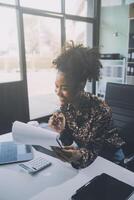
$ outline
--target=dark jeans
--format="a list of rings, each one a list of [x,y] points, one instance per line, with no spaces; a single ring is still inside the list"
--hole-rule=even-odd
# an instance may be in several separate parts
[[[131,122],[126,123],[121,129],[119,133],[120,136],[126,143],[122,148],[118,149],[117,150],[107,145],[105,147],[103,150],[102,154],[101,156],[111,161],[116,162],[117,162],[117,163],[122,161],[125,157],[129,157],[130,155],[134,155],[134,121],[129,121]]]
[[[114,153],[113,158],[113,162],[120,164],[120,162],[122,162],[124,160],[125,156],[122,148],[119,149]]]
[[[123,148],[125,155],[126,156],[130,156],[128,155],[134,154],[134,121],[131,121],[129,122],[125,125],[124,125],[120,131],[119,136],[120,134],[120,136],[126,143],[126,144]]]
[[[122,148],[120,148],[116,149],[108,145],[105,145],[101,153],[100,152],[100,156],[101,156],[107,159],[108,160],[109,160],[118,164],[121,162],[123,162],[123,161],[125,157],[124,153]]]

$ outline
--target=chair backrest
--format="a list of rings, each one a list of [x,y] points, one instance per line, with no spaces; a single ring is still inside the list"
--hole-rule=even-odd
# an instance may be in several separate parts
[[[111,82],[107,83],[106,90],[105,100],[112,109],[114,126],[121,128],[122,127],[128,123],[132,121],[134,122],[134,85],[121,84],[115,83],[109,83]]]

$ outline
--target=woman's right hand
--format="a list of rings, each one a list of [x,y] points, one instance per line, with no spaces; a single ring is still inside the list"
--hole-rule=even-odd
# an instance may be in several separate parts
[[[65,115],[64,117],[63,113],[59,112],[55,112],[50,118],[48,122],[49,127],[55,130],[55,131],[60,133],[64,130],[65,126]]]

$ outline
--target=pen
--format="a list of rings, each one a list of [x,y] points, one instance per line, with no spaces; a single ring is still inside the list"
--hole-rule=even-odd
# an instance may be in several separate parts
[[[63,149],[63,148],[59,141],[58,137],[56,137],[56,140],[61,149]]]

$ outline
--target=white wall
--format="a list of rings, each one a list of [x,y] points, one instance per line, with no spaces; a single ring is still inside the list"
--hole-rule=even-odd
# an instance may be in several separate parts
[[[120,6],[104,7],[101,8],[100,33],[100,41],[101,53],[119,53],[124,56],[127,56],[128,46],[128,39],[129,21],[128,17],[129,15],[129,9],[128,5],[124,5]],[[117,37],[116,35],[117,32]]]

